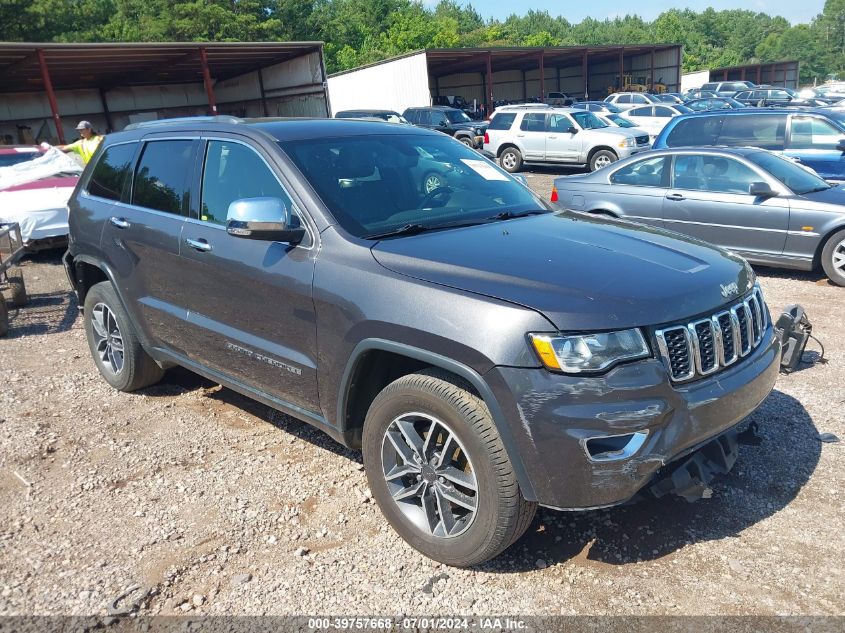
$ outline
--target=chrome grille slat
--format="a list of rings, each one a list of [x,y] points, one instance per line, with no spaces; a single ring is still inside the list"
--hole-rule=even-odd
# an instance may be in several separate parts
[[[727,309],[703,319],[662,328],[655,331],[659,352],[672,380],[676,382],[683,382],[712,374],[735,363],[750,354],[762,342],[764,333],[769,325],[768,312],[759,287],[755,287],[750,294]]]

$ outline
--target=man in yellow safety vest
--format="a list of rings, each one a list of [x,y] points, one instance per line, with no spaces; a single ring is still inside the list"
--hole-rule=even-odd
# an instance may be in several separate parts
[[[102,140],[102,136],[97,134],[90,122],[84,120],[79,122],[76,128],[80,133],[81,138],[71,144],[56,146],[63,151],[72,151],[78,154],[82,159],[84,164],[88,163]]]

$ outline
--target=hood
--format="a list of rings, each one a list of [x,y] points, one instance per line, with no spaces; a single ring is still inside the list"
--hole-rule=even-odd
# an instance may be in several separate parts
[[[823,191],[819,191],[795,196],[795,200],[805,200],[815,204],[833,205],[833,208],[825,209],[827,211],[845,213],[845,185],[838,185]]]
[[[611,127],[589,130],[584,130],[594,134],[609,134],[618,137],[626,138],[638,136],[632,130],[636,128],[624,128],[609,126]]]
[[[453,123],[452,126],[457,129],[479,129],[486,130],[490,123],[486,121],[474,121],[472,122],[463,122]]]
[[[739,295],[722,296],[722,287],[736,282],[740,295],[753,286],[753,271],[742,258],[693,239],[650,227],[584,215],[563,212],[380,241],[371,249],[376,260],[391,271],[423,280],[513,302],[537,310],[563,331],[618,329],[682,321],[696,315],[712,312]]]

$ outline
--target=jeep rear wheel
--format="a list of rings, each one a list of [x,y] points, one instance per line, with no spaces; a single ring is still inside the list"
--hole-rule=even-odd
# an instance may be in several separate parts
[[[475,147],[474,146],[474,142],[472,138],[465,136],[461,137],[460,137],[456,140],[458,140],[465,145],[471,148]]]
[[[97,367],[104,379],[113,387],[121,391],[130,392],[156,383],[163,377],[164,371],[144,350],[110,282],[103,282],[93,285],[86,294],[83,320],[90,351]]]
[[[826,243],[821,255],[821,262],[825,273],[832,282],[840,286],[845,286],[845,230],[841,230],[830,237]]]
[[[504,170],[510,173],[515,173],[521,170],[523,162],[522,156],[519,150],[514,147],[509,147],[502,152],[499,159],[501,165]]]
[[[436,370],[427,370],[398,379],[386,387],[374,400],[367,414],[363,431],[364,463],[369,485],[375,499],[388,521],[404,540],[426,556],[447,564],[461,567],[479,564],[496,556],[519,538],[529,526],[536,510],[536,504],[524,500],[508,457],[486,405],[449,374]]]

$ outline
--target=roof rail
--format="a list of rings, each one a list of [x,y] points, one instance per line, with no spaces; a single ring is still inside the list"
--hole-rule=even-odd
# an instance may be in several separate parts
[[[214,116],[204,116],[180,117],[161,119],[131,123],[124,128],[125,131],[161,125],[172,125],[197,122],[239,123],[243,123],[244,119],[228,115],[218,115]]]

